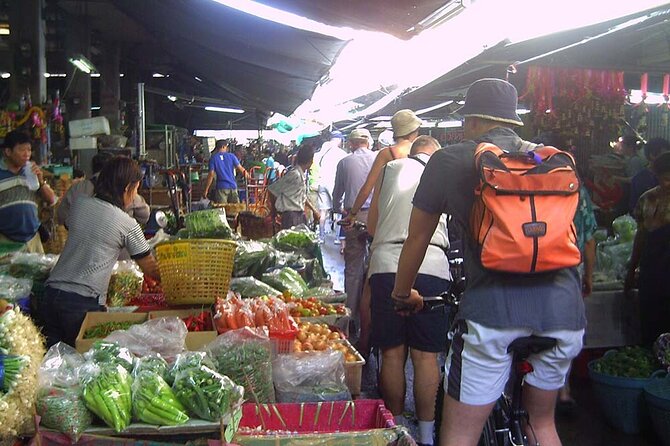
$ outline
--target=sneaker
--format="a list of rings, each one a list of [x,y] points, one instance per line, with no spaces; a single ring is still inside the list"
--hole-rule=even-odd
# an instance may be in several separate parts
[[[339,238],[335,238],[333,243],[335,244],[333,245],[341,245],[341,242]]]

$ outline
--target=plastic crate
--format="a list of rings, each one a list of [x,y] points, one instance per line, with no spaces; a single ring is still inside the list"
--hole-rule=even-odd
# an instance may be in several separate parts
[[[240,433],[251,432],[255,434],[272,431],[282,431],[294,433],[324,433],[361,431],[379,428],[390,428],[396,426],[392,414],[386,409],[382,400],[359,400],[352,401],[340,401],[317,403],[281,403],[268,405],[248,403],[243,404],[243,414],[240,424]]]
[[[294,352],[294,342],[299,331],[297,329],[296,331],[281,333],[270,333],[269,335],[273,358],[280,354],[286,354]]]
[[[654,430],[665,446],[670,446],[670,377],[666,373],[664,377],[651,379],[644,389],[644,396],[647,403],[647,407],[652,423]]]
[[[606,420],[613,428],[628,434],[636,434],[643,430],[650,425],[649,416],[643,394],[645,387],[656,374],[649,378],[629,378],[607,375],[594,371],[595,360],[588,363],[589,375],[593,383],[594,393]]]

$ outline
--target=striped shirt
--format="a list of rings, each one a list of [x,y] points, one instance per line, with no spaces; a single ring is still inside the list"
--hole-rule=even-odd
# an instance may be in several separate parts
[[[53,288],[97,299],[101,306],[105,304],[108,286],[114,265],[122,249],[126,248],[133,259],[142,258],[150,253],[150,248],[138,223],[118,207],[99,199],[81,196],[73,204],[66,223],[69,229],[68,238],[63,251],[46,284]]]
[[[366,148],[358,148],[352,153],[341,160],[337,165],[333,195],[333,210],[338,212],[343,208],[349,211],[354,203],[358,194],[365,182],[375,160],[377,153],[373,152]],[[361,209],[369,208],[372,196],[370,193]]]
[[[10,171],[4,160],[0,159],[0,233],[6,237],[17,242],[27,242],[35,236],[40,226],[40,221],[38,215],[37,192],[29,190],[23,171],[25,167],[17,174]]]

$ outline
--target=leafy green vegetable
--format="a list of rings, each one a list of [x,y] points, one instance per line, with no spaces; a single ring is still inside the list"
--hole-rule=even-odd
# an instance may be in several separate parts
[[[185,216],[184,223],[188,231],[191,238],[213,238],[232,239],[232,231],[227,221],[225,213],[222,209],[217,210],[213,209],[205,210],[191,212]]]
[[[134,377],[138,375],[142,372],[149,371],[158,374],[161,378],[165,378],[168,372],[168,363],[158,354],[154,354],[135,359],[133,374]]]
[[[628,242],[632,242],[634,240],[637,229],[637,224],[635,220],[629,215],[623,215],[618,217],[613,221],[612,226],[614,233],[620,237],[622,241]]]
[[[296,271],[289,267],[285,267],[262,275],[262,281],[281,292],[288,291],[295,296],[302,297],[309,287],[302,278]]]
[[[232,279],[230,283],[230,290],[238,293],[245,298],[249,297],[272,296],[276,296],[282,293],[265,283],[252,277],[238,277]]]
[[[195,351],[193,352],[185,352],[177,355],[174,362],[171,367],[167,372],[166,381],[171,384],[174,382],[177,375],[184,370],[191,368],[198,368],[202,366],[206,366],[214,370],[215,366],[205,352]]]
[[[235,254],[233,274],[234,277],[252,276],[259,272],[264,272],[264,270],[258,270],[259,265],[267,261],[267,257],[272,255],[273,248],[266,243],[255,241],[237,241],[238,246]]]
[[[133,357],[129,350],[120,346],[114,342],[108,342],[101,340],[94,343],[89,351],[84,354],[84,358],[100,365],[120,365],[128,371],[131,371],[133,367]]]
[[[650,349],[635,346],[633,347],[624,347],[614,352],[608,353],[604,356],[596,361],[593,367],[594,371],[604,374],[612,376],[634,378],[648,378],[654,371],[658,369],[658,364]]]
[[[310,230],[306,226],[302,225],[294,228],[282,230],[275,235],[273,239],[273,243],[276,248],[285,251],[294,251],[296,250],[311,251],[318,246],[318,237],[316,233]]]

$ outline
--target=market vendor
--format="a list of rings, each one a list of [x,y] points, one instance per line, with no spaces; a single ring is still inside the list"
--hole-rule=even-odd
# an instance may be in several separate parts
[[[665,152],[654,160],[653,170],[658,180],[658,186],[642,194],[638,202],[634,213],[638,226],[625,283],[626,294],[635,286],[635,271],[639,264],[639,278],[638,282],[642,343],[648,347],[659,335],[670,331],[670,293],[666,281],[670,274],[670,211],[670,152]]]
[[[39,233],[40,222],[38,211],[38,198],[52,206],[56,201],[56,195],[44,179],[42,171],[34,162],[28,167],[32,153],[31,139],[28,134],[18,131],[12,131],[6,135],[2,147],[3,155],[0,161],[0,241],[10,241],[26,243],[28,252],[37,253],[44,253]],[[31,189],[27,176],[36,176],[36,186]]]
[[[312,165],[314,156],[314,151],[310,144],[303,144],[295,157],[295,165],[288,169],[285,175],[268,187],[270,194],[270,201],[275,211],[280,214],[282,229],[287,229],[302,224],[306,224],[305,207],[309,208],[313,213],[315,220],[319,222],[320,216],[318,211],[308,198],[307,193],[306,173]]]
[[[204,190],[203,196],[207,197],[215,177],[216,179],[216,194],[214,200],[217,203],[240,203],[235,176],[235,169],[246,177],[248,176],[248,172],[240,163],[237,157],[232,153],[228,152],[228,140],[216,140],[215,151],[212,155],[209,162],[209,173],[206,186]]]
[[[73,203],[67,223],[69,229],[68,238],[63,251],[46,284],[45,296],[38,304],[38,312],[43,322],[48,347],[62,340],[73,347],[81,324],[88,311],[104,311],[107,291],[113,268],[121,250],[125,248],[145,273],[155,278],[159,278],[157,263],[138,223],[124,211],[132,202],[137,193],[142,174],[136,162],[126,157],[115,157],[106,163],[99,175],[93,197],[81,197]]]

